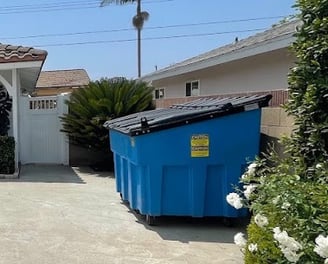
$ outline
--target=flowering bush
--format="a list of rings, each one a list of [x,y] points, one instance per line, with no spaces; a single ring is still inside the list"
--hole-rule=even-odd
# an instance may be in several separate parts
[[[292,46],[297,59],[296,65],[289,75],[289,100],[286,106],[287,112],[295,118],[295,129],[290,139],[284,141],[287,156],[281,160],[273,153],[250,165],[240,181],[244,184],[243,189],[229,195],[228,202],[236,208],[243,206],[249,208],[253,214],[251,221],[247,229],[247,241],[240,233],[235,240],[245,254],[245,263],[253,264],[268,263],[301,263],[328,264],[328,107],[328,44],[327,40],[328,20],[328,0],[296,0],[296,5],[300,10],[299,16],[302,21],[302,26],[297,30],[296,39]]]
[[[291,156],[279,162],[277,156],[271,154],[271,160],[258,160],[250,165],[240,181],[244,184],[243,190],[239,190],[235,193],[230,193],[227,197],[227,202],[236,208],[248,207],[253,214],[248,230],[248,240],[241,234],[235,237],[235,242],[245,254],[245,263],[323,263],[328,260],[328,184],[304,180],[299,175],[299,167]],[[315,166],[314,177],[321,175],[323,170],[328,171],[328,162]],[[273,166],[268,166],[267,162],[272,164],[274,158],[277,163]]]

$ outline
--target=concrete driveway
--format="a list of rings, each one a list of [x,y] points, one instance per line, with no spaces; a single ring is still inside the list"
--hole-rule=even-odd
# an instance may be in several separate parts
[[[0,263],[9,264],[88,264],[113,263],[136,264],[142,263],[157,264],[172,263],[177,264],[198,263],[243,263],[241,251],[232,243],[234,234],[245,229],[243,225],[232,228],[227,228],[217,219],[195,219],[167,217],[158,219],[158,226],[148,226],[144,221],[143,217],[132,212],[121,200],[115,189],[115,180],[110,173],[96,173],[89,169],[83,168],[73,168],[61,166],[37,166],[29,165],[22,168],[20,180],[0,180]]]

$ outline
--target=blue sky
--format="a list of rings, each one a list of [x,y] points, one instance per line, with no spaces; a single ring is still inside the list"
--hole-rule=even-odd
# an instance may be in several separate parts
[[[129,78],[137,77],[136,32],[133,28],[131,20],[136,11],[136,4],[129,4],[124,6],[110,5],[102,8],[98,7],[100,2],[96,0],[11,0],[1,5],[0,10],[1,35],[0,42],[7,44],[37,47],[48,51],[48,57],[42,70],[52,70],[82,68],[86,69],[91,79],[95,80],[104,77],[123,76]],[[142,34],[142,74],[146,74],[155,70],[155,65],[159,69],[188,58],[232,42],[237,37],[241,39],[267,28],[282,19],[281,17],[290,15],[296,12],[292,7],[294,0],[227,0],[223,1],[215,0],[200,1],[176,0],[142,0],[142,9],[150,14],[150,18],[145,24]]]

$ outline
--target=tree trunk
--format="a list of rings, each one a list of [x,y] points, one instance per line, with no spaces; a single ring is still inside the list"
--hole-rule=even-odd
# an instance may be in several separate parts
[[[138,68],[138,76],[140,79],[141,75],[141,29],[137,29],[137,43],[138,41],[137,46],[138,52],[137,52]]]
[[[141,28],[137,28],[137,52],[138,74],[138,78],[142,77],[141,76]],[[139,16],[140,18],[141,12],[141,0],[138,0],[137,3],[137,16]]]

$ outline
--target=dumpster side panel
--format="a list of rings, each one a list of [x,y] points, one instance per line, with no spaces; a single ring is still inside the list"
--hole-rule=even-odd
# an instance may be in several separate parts
[[[120,163],[121,156],[119,154],[115,153],[113,153],[114,165],[114,169],[116,181],[116,188],[117,192],[121,193],[122,188],[121,187],[121,161]]]

